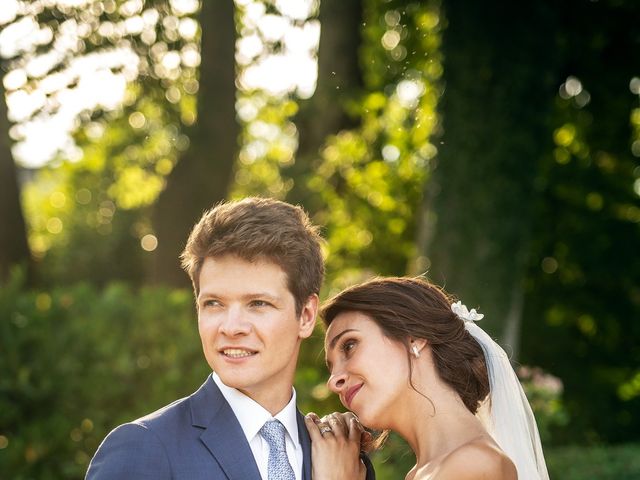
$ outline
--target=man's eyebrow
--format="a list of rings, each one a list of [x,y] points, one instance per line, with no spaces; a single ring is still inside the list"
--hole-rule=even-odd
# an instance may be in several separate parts
[[[332,338],[330,342],[329,343],[329,350],[332,350],[335,346],[335,345],[340,338],[347,333],[355,331],[358,331],[355,329],[346,329],[341,332]]]
[[[270,293],[261,291],[257,291],[250,293],[245,294],[241,297],[244,301],[259,298],[264,298],[273,301],[277,300],[279,297]],[[218,298],[222,296],[214,291],[201,290],[198,295],[198,298],[204,298],[202,297],[211,298]]]

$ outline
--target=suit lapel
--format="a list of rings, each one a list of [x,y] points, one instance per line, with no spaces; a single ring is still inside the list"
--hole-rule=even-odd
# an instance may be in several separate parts
[[[311,441],[304,421],[304,417],[299,410],[297,412],[297,419],[299,439],[303,452],[303,459],[302,480],[311,480],[311,466],[312,462],[311,455]]]
[[[228,479],[233,480],[261,480],[260,474],[254,459],[253,454],[242,429],[233,412],[211,377],[207,381],[191,398],[192,423],[195,427],[204,428],[200,439],[218,462]]]

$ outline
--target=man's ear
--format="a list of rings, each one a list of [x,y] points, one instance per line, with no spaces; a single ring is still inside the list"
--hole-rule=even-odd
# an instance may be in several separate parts
[[[299,338],[308,338],[313,332],[315,326],[319,303],[319,299],[317,294],[310,295],[305,303],[302,307],[299,319],[300,324],[299,329]]]

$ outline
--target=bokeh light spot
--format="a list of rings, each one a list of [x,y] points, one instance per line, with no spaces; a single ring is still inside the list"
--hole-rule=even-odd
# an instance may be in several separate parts
[[[58,234],[62,232],[63,228],[63,223],[60,218],[56,217],[49,218],[46,224],[46,227],[49,232],[53,234]]]
[[[51,296],[49,294],[45,293],[41,293],[36,296],[35,303],[37,309],[41,311],[45,311],[50,309],[52,302]]]
[[[129,123],[133,129],[140,129],[144,127],[146,122],[146,119],[144,115],[140,112],[133,112],[129,117]]]
[[[556,259],[552,257],[546,257],[542,260],[541,265],[541,267],[544,272],[548,274],[552,274],[556,272],[558,268],[558,263]]]
[[[397,31],[393,30],[386,31],[381,40],[382,46],[387,50],[393,50],[399,43],[401,39],[400,35]]]
[[[81,188],[76,192],[75,196],[76,200],[79,204],[86,205],[91,202],[92,196],[91,191],[85,188]]]
[[[57,191],[53,193],[52,193],[49,200],[51,205],[55,208],[59,209],[64,207],[66,203],[66,195],[61,192]]]
[[[143,236],[140,242],[142,249],[149,252],[153,251],[157,248],[158,244],[158,240],[157,240],[156,236],[155,236],[151,234],[146,234],[148,235]]]

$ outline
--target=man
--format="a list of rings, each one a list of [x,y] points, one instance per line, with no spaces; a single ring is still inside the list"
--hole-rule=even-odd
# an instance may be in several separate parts
[[[127,478],[160,480],[164,479],[311,480],[311,445],[304,418],[296,408],[296,395],[292,386],[301,342],[313,332],[318,306],[318,296],[324,272],[319,234],[301,208],[271,199],[249,198],[241,201],[221,204],[205,213],[191,233],[182,256],[183,266],[191,277],[196,298],[199,331],[206,359],[213,372],[197,392],[138,420],[119,426],[106,437],[91,462],[86,479],[93,480]],[[375,478],[366,457],[368,478]],[[332,435],[330,427],[323,427],[324,435]]]

